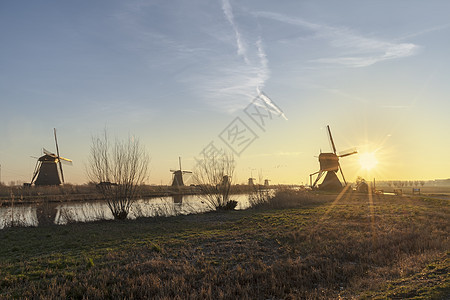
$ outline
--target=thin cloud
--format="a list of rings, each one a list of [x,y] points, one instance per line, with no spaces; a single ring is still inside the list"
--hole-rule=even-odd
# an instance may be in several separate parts
[[[266,106],[270,108],[270,110],[275,112],[281,116],[286,120],[288,120],[284,113],[269,97],[259,90],[259,88],[257,89],[258,93],[258,97],[262,100],[263,100],[265,104],[264,106],[256,104],[255,102],[254,105],[261,106],[263,109],[265,105]]]
[[[329,88],[321,87],[333,94],[335,94],[344,97],[345,99],[354,101],[359,103],[363,103],[366,104],[370,102],[369,99],[364,98],[351,94],[339,89],[333,88]]]
[[[445,30],[449,28],[450,28],[450,24],[443,24],[443,25],[431,27],[431,28],[424,29],[420,31],[416,32],[406,35],[399,39],[399,40],[403,40],[408,39],[422,35],[437,31]]]
[[[203,85],[201,91],[200,91],[205,98],[211,100],[210,105],[211,104],[229,113],[232,113],[239,109],[243,109],[255,96],[256,87],[263,86],[268,77],[268,72],[257,66],[255,67],[247,65],[238,64],[234,63],[229,67],[223,67],[219,69],[220,74],[212,74],[209,76],[204,74],[195,79],[197,81],[202,81]]]
[[[336,56],[319,58],[310,61],[312,62],[328,64],[336,64],[351,67],[366,67],[385,60],[398,59],[414,55],[417,53],[420,47],[417,45],[410,43],[389,42],[381,39],[365,37],[357,33],[350,29],[342,27],[334,27],[326,25],[309,22],[299,18],[293,18],[281,14],[269,12],[258,12],[256,16],[267,18],[288,24],[305,28],[311,31],[317,39],[322,39],[328,42],[330,46],[341,51]]]
[[[243,108],[256,96],[255,89],[264,87],[265,83],[270,77],[269,63],[264,49],[264,45],[260,36],[251,35],[247,35],[242,32],[234,18],[233,9],[229,0],[222,0],[222,11],[227,21],[231,26],[234,33],[238,57],[242,58],[243,62],[227,56],[227,63],[218,67],[214,70],[214,74],[200,74],[198,77],[194,76],[195,80],[199,80],[204,83],[199,91],[208,99],[215,100],[210,103],[222,110],[231,113]]]
[[[237,47],[238,51],[237,53],[242,56],[246,62],[247,63],[249,63],[248,59],[246,55],[247,49],[246,44],[242,37],[237,25],[236,24],[234,20],[234,17],[231,5],[229,1],[230,0],[222,0],[222,8],[225,15],[228,21],[232,27],[234,31],[236,38]]]
[[[256,43],[258,54],[258,55],[260,62],[260,66],[258,69],[258,77],[260,81],[259,85],[257,86],[258,90],[259,88],[264,86],[265,81],[269,79],[270,75],[270,71],[268,65],[268,60],[265,52],[264,49],[261,38],[258,38],[257,42]]]
[[[384,105],[380,107],[383,107],[381,108],[394,109],[407,109],[411,108],[411,105]]]
[[[272,157],[287,156],[300,156],[304,154],[303,152],[276,152],[274,153],[261,153],[252,155],[244,156],[247,158],[268,157]],[[280,167],[280,165],[277,166]]]
[[[176,69],[178,75],[172,78],[187,87],[187,89],[209,105],[227,113],[232,113],[245,107],[255,96],[257,87],[263,88],[270,77],[269,63],[261,36],[255,33],[241,30],[238,20],[235,19],[234,12],[239,7],[232,7],[230,0],[221,0],[221,6],[217,13],[223,16],[223,22],[217,22],[209,27],[203,27],[197,32],[205,34],[200,45],[180,36],[173,35],[170,30],[163,30],[147,26],[147,16],[152,7],[139,2],[129,5],[115,16],[121,23],[124,29],[132,35],[133,39],[130,44],[123,46],[138,52],[148,64],[151,69],[160,69],[165,70]],[[237,48],[236,52],[231,55],[225,44],[231,42],[232,46]],[[183,66],[189,66],[188,77],[185,72],[180,76]],[[254,19],[252,15],[248,15],[247,21]],[[194,20],[192,24],[194,28],[198,25]],[[172,60],[160,59],[170,56]]]

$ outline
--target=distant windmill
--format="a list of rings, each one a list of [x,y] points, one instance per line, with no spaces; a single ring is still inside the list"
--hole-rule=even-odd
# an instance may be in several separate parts
[[[257,169],[253,168],[250,168],[249,166],[250,172],[251,170],[251,175],[249,179],[248,177],[248,184],[249,186],[253,186],[255,183],[256,178],[253,178],[253,171]]]
[[[64,177],[63,173],[62,162],[67,164],[72,165],[72,160],[59,156],[59,150],[56,133],[56,129],[54,129],[54,135],[56,147],[57,154],[56,155],[43,148],[44,155],[38,158],[30,185],[34,183],[36,186],[43,185],[59,185],[64,182]],[[59,165],[59,174],[58,171],[58,163]]]
[[[222,178],[220,185],[223,187],[229,187],[231,184],[231,177],[228,175],[224,175]]]
[[[172,184],[172,186],[184,186],[183,178],[183,174],[191,174],[192,172],[190,171],[182,170],[181,163],[181,157],[179,157],[179,170],[174,170],[172,169],[169,171],[173,173]]]
[[[319,186],[319,189],[326,190],[337,190],[343,187],[336,174],[340,170],[345,186],[347,184],[339,162],[339,158],[349,156],[357,153],[355,149],[336,155],[336,148],[332,136],[331,131],[329,126],[327,124],[327,130],[333,152],[331,153],[320,153],[319,156],[320,170],[314,173],[310,174],[310,183],[312,183],[312,176],[318,174],[316,179],[313,184],[310,185],[314,188],[322,176],[326,173],[326,175],[323,181]]]

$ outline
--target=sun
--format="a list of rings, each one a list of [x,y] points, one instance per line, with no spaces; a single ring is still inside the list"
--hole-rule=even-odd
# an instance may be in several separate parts
[[[375,153],[373,152],[367,152],[359,154],[359,162],[362,168],[363,169],[370,170],[374,168],[378,163],[378,161],[375,156]]]

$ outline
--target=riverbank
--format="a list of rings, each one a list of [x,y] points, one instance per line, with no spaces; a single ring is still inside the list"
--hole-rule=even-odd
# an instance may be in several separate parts
[[[289,192],[278,196],[271,204],[255,209],[164,218],[141,218],[136,220],[110,221],[31,228],[11,228],[0,231],[0,298],[83,298],[193,298],[216,299],[259,298],[359,298],[386,297],[442,299],[450,295],[449,212],[448,201],[415,197],[373,196],[350,193],[340,196]]]

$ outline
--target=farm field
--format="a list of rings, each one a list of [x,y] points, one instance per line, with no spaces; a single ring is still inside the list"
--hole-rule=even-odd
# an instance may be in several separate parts
[[[450,295],[450,246],[448,234],[450,228],[448,200],[415,196],[366,195],[349,192],[340,195],[324,193],[281,191],[268,203],[253,209],[163,218],[141,218],[136,220],[77,223],[64,226],[45,226],[33,228],[9,228],[0,231],[0,298],[91,298],[232,299],[278,299],[282,298],[331,299],[340,298],[374,299],[394,298],[447,299]]]

